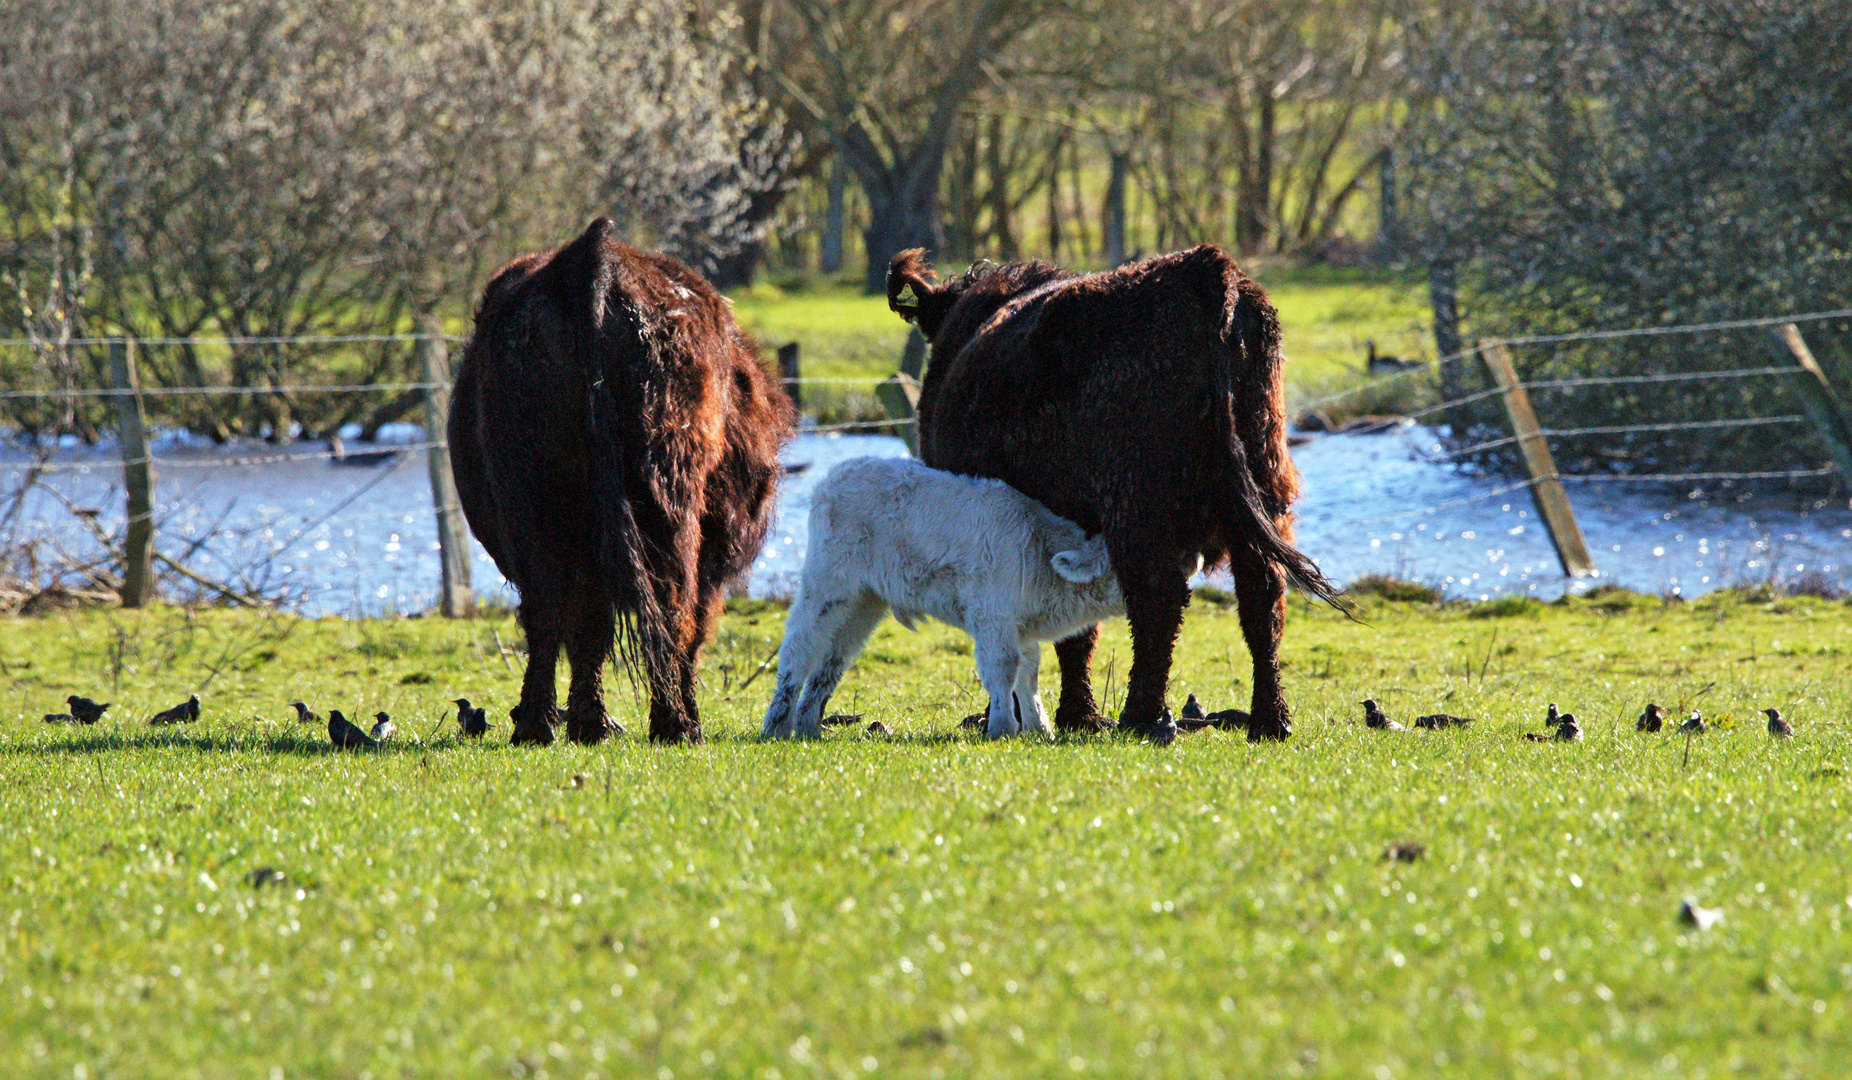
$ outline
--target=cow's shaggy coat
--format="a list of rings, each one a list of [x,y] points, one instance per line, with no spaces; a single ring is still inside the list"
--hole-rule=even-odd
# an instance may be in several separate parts
[[[673,259],[620,244],[609,219],[599,218],[577,239],[555,251],[521,257],[497,273],[484,290],[455,384],[448,439],[460,498],[471,529],[521,596],[520,615],[530,653],[519,705],[512,711],[514,743],[549,743],[559,719],[554,680],[559,649],[564,646],[572,673],[565,718],[569,738],[589,744],[607,736],[601,667],[614,648],[646,670],[650,691],[650,738],[660,741],[700,741],[702,733],[695,695],[695,669],[729,581],[745,571],[760,548],[773,508],[778,449],[791,434],[795,418],[787,395],[762,369],[724,299],[700,277]]]
[[[888,278],[889,306],[919,326],[933,347],[919,405],[921,458],[938,469],[1000,479],[1092,533],[1103,533],[1130,618],[1134,652],[1121,724],[1147,734],[1160,723],[1172,653],[1188,596],[1185,554],[1199,554],[1212,565],[1227,561],[1235,578],[1240,619],[1255,671],[1250,739],[1285,737],[1291,716],[1280,686],[1278,658],[1287,579],[1330,601],[1336,591],[1290,542],[1291,509],[1298,478],[1285,449],[1279,320],[1263,291],[1217,247],[1205,246],[1096,274],[1076,275],[1039,263],[980,268],[940,283],[917,250],[895,257]],[[1064,681],[1055,723],[1066,730],[1102,727],[1087,676],[1096,629],[1056,644]]]
[[[905,459],[856,459],[837,466],[816,488],[809,516],[809,547],[779,656],[777,685],[762,728],[764,737],[818,736],[827,701],[879,622],[889,612],[910,629],[923,614],[960,627],[972,636],[979,673],[990,699],[986,733],[993,737],[1050,729],[1038,692],[1040,642],[1057,640],[1124,610],[1124,600],[1110,571],[1103,542],[999,481],[957,476]]]

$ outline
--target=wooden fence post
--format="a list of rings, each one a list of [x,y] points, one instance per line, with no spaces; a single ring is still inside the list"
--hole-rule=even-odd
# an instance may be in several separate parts
[[[921,384],[911,375],[901,370],[875,387],[875,395],[890,419],[911,422],[894,425],[894,433],[905,442],[911,455],[917,457],[919,453],[917,411]]]
[[[145,414],[131,341],[116,338],[108,343],[108,359],[117,407],[119,446],[125,480],[127,521],[124,554],[124,572],[120,593],[124,608],[140,608],[155,596],[152,569],[153,554],[152,487],[154,478],[147,437]]]
[[[1852,423],[1795,324],[1789,323],[1773,328],[1771,348],[1778,359],[1796,364],[1798,368],[1789,381],[1814,427],[1826,445],[1846,488],[1852,488]]]
[[[928,346],[923,334],[916,325],[910,328],[898,370],[917,381],[921,380],[926,363]]]
[[[801,411],[802,405],[802,395],[800,377],[800,346],[798,342],[793,341],[779,347],[776,354],[779,373],[785,389],[795,407]]]
[[[1501,391],[1501,399],[1530,481],[1529,487],[1537,511],[1549,533],[1565,575],[1572,578],[1593,577],[1595,568],[1582,533],[1575,519],[1548,446],[1524,387],[1518,378],[1507,347],[1503,342],[1494,341],[1480,344],[1481,359]]]
[[[445,343],[436,319],[427,320],[419,344],[425,383],[431,384],[425,391],[428,466],[433,497],[442,572],[439,608],[443,616],[452,618],[467,617],[473,610],[469,533],[459,504],[447,441],[450,374]]]

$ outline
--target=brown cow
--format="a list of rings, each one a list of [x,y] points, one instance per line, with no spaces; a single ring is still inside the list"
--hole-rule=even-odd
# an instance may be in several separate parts
[[[1240,621],[1255,666],[1249,739],[1284,738],[1291,712],[1280,688],[1278,657],[1287,579],[1325,600],[1343,605],[1315,565],[1289,543],[1297,474],[1286,453],[1278,317],[1263,292],[1217,247],[1205,246],[1100,273],[1077,275],[1040,263],[980,267],[940,284],[917,249],[894,257],[886,284],[891,308],[919,326],[933,347],[919,405],[921,457],[932,467],[1002,480],[1091,532],[1102,532],[1126,602],[1135,650],[1120,725],[1141,735],[1159,732],[1173,648],[1190,592],[1181,566],[1197,553],[1211,566],[1227,561],[1235,577]],[[1113,723],[1099,716],[1087,673],[1098,627],[1057,644],[1063,679],[1055,725],[1066,730],[1100,729]]]
[[[724,299],[700,276],[668,257],[617,242],[612,221],[600,217],[577,239],[555,251],[525,256],[500,270],[484,289],[455,385],[448,435],[460,499],[472,530],[520,595],[529,656],[519,705],[511,711],[513,743],[551,743],[558,719],[554,670],[563,643],[572,673],[565,718],[570,739],[594,744],[608,733],[600,675],[614,647],[633,670],[640,660],[650,686],[650,737],[663,742],[701,741],[694,673],[729,582],[747,569],[760,547],[772,513],[780,445],[792,434],[795,413],[786,394],[762,369]]]

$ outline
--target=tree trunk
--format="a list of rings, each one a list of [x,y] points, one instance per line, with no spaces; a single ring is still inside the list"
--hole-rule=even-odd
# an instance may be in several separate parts
[[[936,164],[929,170],[917,170],[913,175],[926,174],[930,179],[906,183],[904,173],[901,185],[872,182],[864,172],[863,188],[869,204],[869,222],[863,233],[866,256],[864,288],[871,295],[884,293],[888,266],[893,256],[903,250],[916,247],[936,251],[942,246],[943,238],[936,203],[938,169]]]
[[[1457,358],[1465,347],[1460,332],[1457,302],[1457,276],[1454,264],[1449,260],[1437,259],[1429,265],[1430,296],[1433,315],[1433,327],[1442,395],[1445,400],[1452,401],[1464,396],[1464,363]],[[1448,409],[1446,414],[1453,439],[1464,439],[1470,420],[1466,406]]]
[[[1240,205],[1237,220],[1237,245],[1243,253],[1261,250],[1265,246],[1269,233],[1275,134],[1276,130],[1275,103],[1270,90],[1263,87],[1260,92],[1259,113],[1253,134],[1251,164],[1244,170]]]
[[[846,170],[839,157],[832,157],[827,183],[828,200],[820,246],[821,271],[833,275],[842,269],[844,252],[845,220]]]
[[[991,214],[991,230],[996,242],[998,259],[1003,262],[1014,262],[1020,258],[1020,248],[1013,230],[1013,209],[1009,198],[1008,187],[1011,172],[1003,165],[1003,120],[1000,114],[991,114],[986,145],[986,171],[988,175],[988,198]]]
[[[1124,151],[1111,151],[1109,181],[1105,197],[1104,216],[1104,241],[1107,267],[1115,267],[1124,263],[1127,257],[1125,188],[1128,156]]]

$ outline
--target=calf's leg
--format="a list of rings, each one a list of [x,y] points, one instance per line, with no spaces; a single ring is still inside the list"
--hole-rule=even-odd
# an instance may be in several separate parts
[[[1021,730],[1025,734],[1033,732],[1052,737],[1053,731],[1039,695],[1039,670],[1041,651],[1040,642],[1028,641],[1019,643],[1020,655],[1012,692]]]
[[[1253,686],[1248,733],[1249,741],[1286,739],[1290,732],[1290,712],[1280,682],[1279,649],[1283,630],[1285,607],[1285,577],[1278,568],[1250,553],[1236,552],[1231,561],[1237,597],[1239,620],[1253,663]]]
[[[823,712],[845,673],[887,611],[886,603],[872,593],[862,593],[856,597],[838,600],[833,607],[826,605],[819,611],[813,667],[806,680],[792,726],[792,736],[803,738],[820,738]]]

